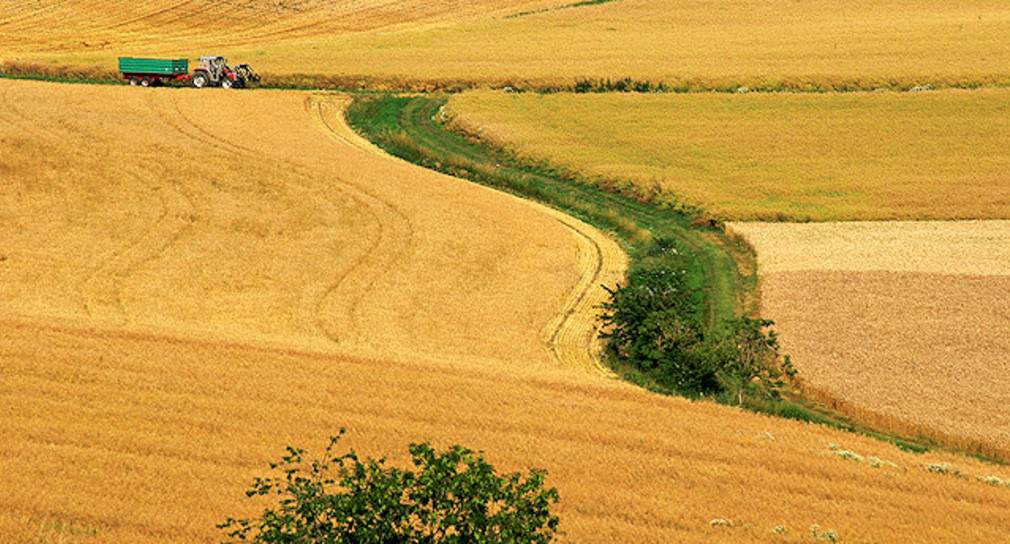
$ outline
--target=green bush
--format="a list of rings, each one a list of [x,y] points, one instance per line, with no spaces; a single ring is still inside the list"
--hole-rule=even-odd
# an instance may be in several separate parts
[[[741,318],[727,321],[717,328],[706,327],[702,318],[704,299],[698,291],[689,287],[687,270],[662,264],[632,270],[625,286],[608,289],[611,299],[603,304],[603,319],[609,355],[641,372],[662,388],[689,396],[734,393],[729,399],[742,404],[744,394],[749,397],[775,396],[777,388],[784,385],[784,378],[792,378],[793,370],[787,359],[781,362],[778,351],[778,342],[774,332],[765,332],[773,322],[759,319]],[[641,261],[649,263],[658,256],[678,252],[675,247],[661,239],[654,242]]]
[[[381,544],[548,543],[554,539],[559,519],[550,513],[550,506],[559,500],[555,488],[544,488],[546,472],[534,469],[525,477],[519,473],[500,475],[480,456],[462,446],[454,446],[439,454],[427,444],[412,444],[409,449],[416,471],[386,467],[384,459],[360,459],[353,451],[339,456],[332,451],[345,431],[341,428],[340,435],[332,437],[322,459],[307,460],[305,450],[288,447],[288,454],[269,466],[283,474],[279,477],[258,478],[246,494],[250,497],[277,496],[278,506],[266,509],[257,519],[229,519],[218,527],[226,530],[235,541],[268,544],[334,544],[338,543]]]

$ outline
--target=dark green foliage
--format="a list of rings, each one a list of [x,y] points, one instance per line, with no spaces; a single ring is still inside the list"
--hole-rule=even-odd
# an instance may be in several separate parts
[[[279,500],[277,507],[267,508],[258,519],[229,519],[219,526],[238,542],[269,544],[383,544],[548,543],[554,539],[559,519],[550,513],[550,506],[559,500],[555,488],[544,488],[546,472],[534,469],[525,477],[519,473],[498,475],[490,464],[471,450],[456,445],[439,454],[427,444],[411,444],[410,449],[414,471],[385,466],[385,460],[361,459],[352,451],[338,456],[333,450],[344,432],[343,428],[330,442],[322,459],[307,459],[305,450],[289,447],[281,462],[271,464],[271,469],[280,470],[283,476],[256,479],[247,496],[276,496]]]
[[[706,341],[701,318],[701,302],[696,291],[688,288],[686,270],[663,267],[633,270],[629,275],[627,286],[607,290],[612,298],[603,305],[605,312],[602,318],[608,327],[609,348],[616,357],[635,366],[663,385],[679,392],[691,394],[716,392],[719,388],[715,368],[702,347]]]
[[[631,78],[622,78],[618,79],[602,78],[597,79],[587,78],[578,78],[570,90],[577,93],[598,93],[619,92],[626,93],[630,92],[645,93],[682,92],[680,88],[672,87],[663,82],[654,82],[647,80],[635,80]]]
[[[780,360],[775,332],[764,332],[772,323],[766,320],[742,318],[728,320],[718,327],[707,327],[703,319],[704,298],[689,285],[686,269],[657,265],[631,271],[626,285],[608,290],[612,298],[602,306],[609,353],[623,365],[632,367],[664,389],[691,396],[733,393],[721,399],[733,403],[743,403],[743,397],[775,397],[777,388],[785,385],[783,378],[792,377],[793,371],[788,359]],[[660,255],[678,252],[672,241],[659,239],[645,253],[645,262]]]

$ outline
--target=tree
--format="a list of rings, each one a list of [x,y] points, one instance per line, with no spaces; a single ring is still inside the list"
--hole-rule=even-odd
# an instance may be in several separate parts
[[[278,496],[277,507],[269,507],[256,519],[229,519],[219,526],[238,542],[273,544],[401,543],[406,544],[490,544],[512,542],[547,543],[554,539],[560,519],[550,513],[550,506],[558,501],[557,489],[544,487],[546,471],[534,469],[525,477],[520,473],[498,475],[490,464],[473,451],[456,445],[439,454],[427,443],[411,445],[409,449],[415,470],[403,470],[386,466],[385,459],[359,459],[353,450],[338,456],[333,451],[344,432],[343,428],[338,435],[332,437],[322,459],[307,459],[305,450],[289,447],[279,463],[270,463],[271,469],[280,470],[283,476],[256,479],[247,496]]]

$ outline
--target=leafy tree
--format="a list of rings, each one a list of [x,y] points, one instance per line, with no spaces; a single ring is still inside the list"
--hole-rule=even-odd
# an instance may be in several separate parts
[[[557,489],[544,487],[546,471],[534,469],[525,477],[519,473],[498,475],[490,464],[473,451],[457,445],[439,454],[427,443],[410,445],[414,471],[385,466],[385,459],[361,459],[352,451],[339,456],[333,450],[344,432],[342,428],[340,434],[332,437],[322,459],[307,459],[305,450],[289,447],[279,463],[270,463],[271,469],[280,469],[282,476],[256,479],[247,496],[278,496],[277,507],[268,508],[256,519],[229,519],[219,526],[238,542],[270,544],[385,544],[548,543],[554,539],[560,518],[550,514],[550,506],[558,501]]]
[[[703,303],[698,291],[688,285],[688,272],[683,268],[660,264],[631,271],[626,285],[609,289],[610,299],[602,305],[608,349],[612,357],[637,369],[659,386],[686,395],[716,395],[728,393],[740,404],[745,395],[751,397],[777,397],[777,389],[785,384],[783,378],[792,378],[795,372],[787,358],[781,362],[776,334],[766,330],[774,323],[761,319],[741,318],[727,321],[715,327],[706,327],[702,319]],[[658,255],[677,251],[660,239],[650,250]]]

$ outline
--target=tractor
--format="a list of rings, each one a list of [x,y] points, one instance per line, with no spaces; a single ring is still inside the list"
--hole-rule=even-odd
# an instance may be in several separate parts
[[[200,58],[200,63],[191,76],[193,87],[202,88],[212,86],[219,86],[223,88],[241,88],[250,83],[260,82],[260,76],[247,64],[240,64],[233,67],[226,64],[226,59],[221,56],[204,56]]]

